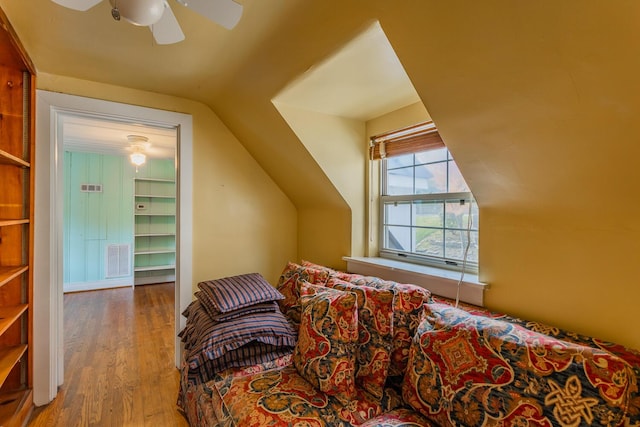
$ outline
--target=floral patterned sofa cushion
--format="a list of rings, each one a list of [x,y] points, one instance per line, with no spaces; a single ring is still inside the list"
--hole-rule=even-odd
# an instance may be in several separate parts
[[[276,288],[285,298],[278,301],[281,312],[286,316],[296,329],[299,327],[301,310],[299,302],[300,292],[300,282],[306,282],[318,285],[324,285],[329,277],[329,273],[324,270],[303,266],[292,262],[288,262],[279,278]]]
[[[403,284],[374,277],[348,273],[336,272],[333,277],[361,286],[366,286],[384,290],[390,290],[395,293],[393,321],[393,346],[389,371],[389,377],[402,377],[405,373],[411,341],[422,316],[424,304],[431,301],[431,294],[428,290],[415,285]]]
[[[383,392],[388,373],[392,345],[394,292],[387,290],[381,290],[364,286],[359,286],[331,277],[325,285],[329,288],[353,292],[357,299],[358,323],[358,344],[356,354],[356,384],[364,389],[380,400],[383,398]]]
[[[538,322],[513,317],[502,313],[492,312],[484,308],[463,303],[458,306],[468,313],[502,320],[545,335],[556,339],[589,347],[597,348],[620,357],[627,363],[634,374],[633,383],[640,381],[640,351],[634,350],[615,343],[602,340]],[[640,385],[632,386],[628,411],[629,417],[628,424],[632,426],[640,426]],[[443,310],[441,306],[431,306],[441,308],[433,311],[432,316],[443,315],[450,311],[449,321],[455,321],[459,316],[457,310]],[[452,300],[440,297],[434,297],[432,301],[451,306],[456,302]]]
[[[304,282],[301,287],[300,303],[302,309],[298,340],[293,356],[293,362],[300,375],[320,391],[333,396],[344,404],[348,404],[355,394],[355,376],[356,348],[358,341],[358,309],[356,295],[351,292],[317,286]]]
[[[221,427],[303,426],[316,427],[349,427],[361,424],[382,414],[381,406],[372,400],[371,396],[362,390],[357,390],[353,399],[346,406],[331,396],[318,390],[300,376],[293,365],[282,368],[246,376],[236,376],[228,375],[212,384],[212,399],[213,409]]]
[[[599,349],[559,340],[524,328],[516,324],[471,314],[443,304],[427,304],[427,317],[420,325],[412,345],[403,388],[403,399],[419,412],[442,425],[452,424],[469,426],[492,425],[558,425],[567,426],[590,425],[624,425],[631,392],[637,386],[635,376],[626,362],[611,353]]]
[[[410,409],[400,408],[382,414],[374,418],[373,418],[361,425],[361,427],[437,427],[437,424],[434,423],[418,413]]]
[[[301,259],[301,265],[304,267],[309,267],[318,270],[322,270],[328,272],[328,273],[333,274],[337,272],[337,270],[331,268],[323,265],[308,261],[303,259],[302,261]]]

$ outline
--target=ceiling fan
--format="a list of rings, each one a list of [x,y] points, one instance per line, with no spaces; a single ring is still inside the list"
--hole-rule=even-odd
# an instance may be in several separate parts
[[[182,41],[185,37],[177,20],[167,0],[109,0],[112,7],[111,13],[113,18],[118,21],[122,18],[137,26],[149,26],[155,40],[158,44],[170,44]],[[175,0],[180,4],[213,21],[228,29],[233,29],[240,19],[243,9],[241,5],[232,0]],[[51,0],[60,5],[74,10],[86,11],[99,3],[103,0]]]

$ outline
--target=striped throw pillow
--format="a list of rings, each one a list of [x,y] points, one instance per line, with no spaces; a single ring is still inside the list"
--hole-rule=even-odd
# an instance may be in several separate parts
[[[280,300],[285,297],[272,286],[258,273],[250,273],[197,283],[201,292],[200,299],[208,313],[213,317],[239,309],[260,303]]]

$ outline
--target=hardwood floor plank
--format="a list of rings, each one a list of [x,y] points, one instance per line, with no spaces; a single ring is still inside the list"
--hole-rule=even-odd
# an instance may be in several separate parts
[[[28,426],[32,427],[73,426],[177,426],[181,427],[189,425],[176,408],[179,374],[174,364],[174,284],[164,284],[66,294],[64,300],[65,381],[56,398],[51,404],[36,409]]]

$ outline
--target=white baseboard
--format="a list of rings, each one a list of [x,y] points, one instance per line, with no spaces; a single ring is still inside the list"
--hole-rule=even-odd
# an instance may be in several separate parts
[[[96,290],[113,288],[126,287],[133,287],[133,277],[127,277],[125,278],[111,279],[98,281],[88,282],[68,283],[64,283],[63,288],[64,293]]]
[[[141,277],[136,277],[134,282],[136,286],[139,285],[155,284],[159,283],[174,282],[176,279],[175,274],[171,274],[167,275],[160,275]]]

